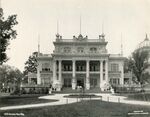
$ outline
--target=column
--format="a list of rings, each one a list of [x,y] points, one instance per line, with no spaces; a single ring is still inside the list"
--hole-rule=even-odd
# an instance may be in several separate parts
[[[62,73],[61,64],[61,60],[59,60],[59,80],[60,84],[62,80]]]
[[[57,90],[58,91],[60,91],[62,87],[62,73],[61,64],[61,60],[59,60],[59,70],[58,74],[59,72],[59,77],[58,82],[59,86]]]
[[[54,86],[57,82],[56,73],[56,60],[54,60],[53,63],[53,84]]]
[[[89,60],[87,60],[86,63],[86,89],[89,90],[90,89],[90,85],[89,72]]]
[[[41,82],[40,72],[41,70],[41,64],[39,62],[37,69],[37,84],[39,84],[40,86]]]
[[[109,82],[108,77],[108,60],[106,60],[105,63],[105,79],[107,83]]]
[[[72,63],[72,69],[73,67],[72,74],[72,89],[75,90],[76,88],[76,82],[75,69],[75,60],[73,60]]]
[[[100,89],[102,87],[103,79],[103,61],[101,59],[100,64]]]
[[[124,83],[124,63],[120,63],[121,72],[120,85],[123,85]]]

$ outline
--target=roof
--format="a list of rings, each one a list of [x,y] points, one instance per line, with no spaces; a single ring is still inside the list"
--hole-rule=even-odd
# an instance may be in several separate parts
[[[40,54],[37,58],[37,60],[51,60],[52,59],[52,55],[50,54],[44,54],[40,53]]]
[[[109,43],[105,41],[105,35],[103,34],[98,36],[100,37],[97,39],[88,39],[88,36],[85,36],[85,37],[80,34],[79,35],[78,37],[74,36],[73,37],[72,39],[62,39],[62,35],[61,37],[58,33],[56,36],[56,41],[53,43],[56,44],[71,43],[83,44],[87,43],[85,44],[89,43],[92,44],[92,43],[96,44],[94,43],[99,44],[105,44]]]
[[[121,60],[125,60],[127,58],[125,57],[124,57],[120,54],[110,54],[109,58],[115,60],[115,59],[118,60],[118,59]]]
[[[146,33],[146,36],[144,40],[145,41],[143,41],[138,45],[138,49],[146,47],[150,47],[150,41]]]

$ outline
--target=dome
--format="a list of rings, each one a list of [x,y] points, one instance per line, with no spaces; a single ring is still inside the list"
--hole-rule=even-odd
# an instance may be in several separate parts
[[[145,40],[139,44],[138,48],[140,49],[141,48],[146,47],[150,47],[150,40],[148,38],[147,33],[145,39]]]

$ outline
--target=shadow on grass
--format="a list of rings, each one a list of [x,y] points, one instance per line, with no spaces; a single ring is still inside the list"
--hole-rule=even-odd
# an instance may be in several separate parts
[[[22,113],[26,116],[24,117],[130,117],[126,115],[129,114],[127,113],[133,111],[144,110],[150,112],[150,107],[147,107],[135,105],[124,104],[118,103],[105,102],[101,101],[91,100],[93,101],[83,101],[78,103],[70,104],[65,105],[53,106],[38,108],[26,109],[18,110],[2,111],[2,114],[0,115],[3,115],[8,112],[11,113]],[[147,116],[143,116],[145,117],[149,117],[149,115]],[[135,117],[134,115],[133,117]],[[141,117],[143,117],[142,115]]]
[[[21,105],[32,104],[45,103],[59,101],[57,100],[53,99],[55,100],[43,99],[41,99],[37,98],[44,95],[20,95],[22,96],[15,95],[12,95],[8,96],[0,97],[0,107],[11,106]]]

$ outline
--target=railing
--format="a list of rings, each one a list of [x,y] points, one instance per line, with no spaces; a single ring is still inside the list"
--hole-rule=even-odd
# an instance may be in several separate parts
[[[121,73],[121,71],[108,71],[108,72],[113,74],[116,73]]]
[[[52,71],[40,71],[40,73],[52,73]]]
[[[93,39],[81,40],[67,39],[59,39],[55,41],[58,42],[105,42],[105,40],[103,39]]]

